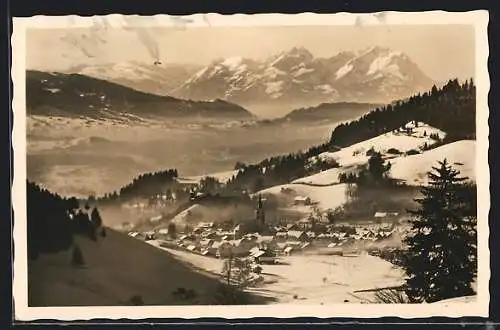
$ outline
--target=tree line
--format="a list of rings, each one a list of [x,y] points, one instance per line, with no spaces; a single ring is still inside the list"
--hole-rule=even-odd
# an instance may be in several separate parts
[[[406,100],[397,101],[391,104],[376,109],[356,120],[338,125],[332,133],[329,143],[339,147],[345,147],[397,129],[411,121],[422,121],[447,133],[448,143],[454,140],[475,138],[475,93],[476,89],[472,79],[460,84],[458,79],[453,79],[439,89],[435,86],[428,92],[412,96]]]
[[[294,153],[283,156],[277,156],[265,159],[259,163],[246,165],[247,164],[237,163],[238,173],[227,182],[227,189],[243,189],[250,192],[255,192],[273,186],[286,183],[302,177],[328,169],[337,167],[340,165],[333,160],[328,162],[318,159],[312,163],[310,160],[313,152],[309,150],[304,153],[302,152]]]
[[[105,195],[97,200],[102,201],[107,201],[126,200],[138,197],[142,197],[147,198],[166,191],[166,189],[175,183],[175,179],[178,177],[178,173],[177,169],[169,169],[165,170],[141,174],[133,179],[130,183],[124,186],[117,191],[105,194]]]
[[[74,244],[73,235],[83,235],[95,241],[96,241],[99,235],[104,237],[106,234],[105,230],[102,226],[102,219],[97,207],[91,208],[87,203],[82,210],[79,201],[75,198],[64,198],[43,188],[32,182],[27,181],[27,234],[28,256],[29,260],[36,260],[40,254],[56,252],[69,249]]]

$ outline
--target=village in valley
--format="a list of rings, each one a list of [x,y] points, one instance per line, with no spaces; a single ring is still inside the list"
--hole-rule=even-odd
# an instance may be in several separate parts
[[[286,223],[285,219],[275,223],[266,218],[265,207],[266,199],[259,195],[255,198],[255,219],[235,225],[230,222],[199,222],[189,231],[177,230],[174,225],[156,226],[156,230],[141,232],[130,230],[128,235],[171,253],[182,261],[218,276],[223,275],[224,263],[233,258],[238,258],[248,262],[247,291],[260,293],[264,291],[279,303],[290,303],[297,299],[304,303],[358,302],[365,303],[373,302],[375,293],[379,290],[401,286],[403,277],[397,267],[403,240],[410,229],[405,217],[395,212],[376,212],[371,220],[354,223],[343,222],[331,223],[326,216],[309,216],[292,223]],[[360,279],[360,272],[355,270],[368,265],[372,268],[371,276]],[[295,206],[310,206],[310,200],[301,196],[295,199]],[[162,221],[159,216],[148,219],[153,224]],[[314,272],[305,277],[296,277],[304,271]],[[322,286],[324,294],[317,294],[317,285]],[[330,288],[328,283],[341,283]],[[314,277],[318,277],[319,284],[315,283]]]
[[[434,150],[446,136],[443,132],[422,122],[411,121],[396,130],[334,152],[326,152],[308,160],[309,165],[321,159],[333,166],[318,173],[294,180],[290,183],[263,189],[252,194],[243,189],[232,195],[220,187],[228,187],[231,180],[235,180],[240,170],[229,171],[207,176],[175,178],[177,193],[169,188],[152,196],[120,204],[123,210],[140,220],[133,222],[123,222],[114,228],[131,237],[170,253],[185,263],[218,277],[223,276],[225,264],[233,259],[242,260],[248,265],[245,290],[268,290],[279,303],[299,299],[312,303],[345,302],[374,302],[374,292],[402,287],[405,276],[399,267],[406,248],[405,240],[412,232],[411,217],[406,208],[412,206],[420,188],[408,184],[421,184],[425,169],[416,172],[405,166],[402,174],[400,163],[412,158],[423,157]],[[374,187],[352,184],[356,174],[375,157],[380,157],[381,182]],[[325,296],[309,296],[315,289],[308,288],[309,282],[296,277],[306,266],[320,278],[323,286],[332,281],[342,284]],[[358,278],[351,273],[357,268],[368,266],[374,270],[367,278]],[[216,193],[205,190],[208,181],[220,188]],[[298,294],[288,295],[282,293],[301,286],[301,299]],[[391,161],[394,177],[390,176]],[[188,200],[183,203],[179,201],[183,198]],[[366,191],[371,196],[367,200]]]
[[[294,223],[286,223],[286,218],[277,223],[267,223],[263,205],[265,201],[260,194],[257,198],[254,223],[250,222],[234,225],[230,223],[203,222],[199,223],[189,232],[179,231],[173,225],[145,232],[129,231],[128,236],[147,241],[158,241],[159,247],[184,250],[193,253],[216,258],[227,258],[230,254],[241,257],[248,257],[257,263],[279,263],[281,257],[299,254],[306,254],[312,251],[321,254],[345,256],[356,256],[364,251],[379,256],[385,252],[395,252],[396,247],[391,246],[386,249],[379,248],[380,244],[373,244],[390,240],[396,236],[402,240],[411,226],[405,223],[405,218],[394,212],[376,212],[373,216],[373,220],[354,223],[340,222],[332,225],[325,215],[316,219],[312,216],[304,218]],[[311,205],[309,198],[300,196],[295,199],[296,205]],[[161,220],[161,216],[155,216],[148,219],[152,224]]]

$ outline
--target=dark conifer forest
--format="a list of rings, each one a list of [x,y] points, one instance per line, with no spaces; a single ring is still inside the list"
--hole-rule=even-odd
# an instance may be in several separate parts
[[[119,198],[123,201],[131,198],[140,197],[148,198],[164,191],[174,183],[176,178],[178,177],[178,173],[176,169],[169,169],[167,170],[150,173],[141,174],[134,178],[132,182],[121,188],[119,191],[104,195],[100,200],[101,201],[115,200]]]
[[[49,253],[54,253],[63,250],[67,250],[73,245],[73,234],[83,235],[93,240],[97,240],[97,230],[102,227],[102,220],[96,207],[89,211],[91,216],[80,209],[79,203],[76,198],[63,198],[58,195],[40,187],[37,184],[27,181],[27,233],[28,257],[31,261],[37,259],[40,254]]]
[[[450,142],[462,139],[475,139],[475,110],[476,104],[475,92],[476,88],[472,80],[460,84],[457,79],[449,81],[443,88],[439,89],[434,86],[432,90],[421,95],[415,95],[404,101],[398,101],[384,107],[378,108],[355,121],[337,126],[331,134],[330,144],[340,147],[345,147],[397,129],[412,120],[424,122],[447,133],[447,141]]]

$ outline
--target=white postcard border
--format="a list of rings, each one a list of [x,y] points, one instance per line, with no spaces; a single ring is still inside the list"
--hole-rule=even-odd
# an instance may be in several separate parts
[[[162,306],[78,307],[28,307],[27,288],[26,181],[26,139],[25,78],[26,28],[53,28],[88,27],[103,23],[113,27],[126,25],[120,14],[97,17],[61,16],[57,17],[41,16],[13,19],[12,52],[13,108],[13,126],[12,141],[14,152],[14,180],[12,188],[12,200],[14,212],[14,238],[13,291],[15,316],[17,320],[28,321],[40,319],[73,320],[88,320],[96,318],[117,319],[176,318],[189,319],[211,317],[232,319],[239,318],[270,317],[282,318],[303,317],[329,318],[336,317],[371,318],[390,316],[409,318],[440,316],[454,317],[471,316],[488,317],[489,300],[490,260],[488,243],[489,235],[488,216],[490,207],[488,150],[489,146],[488,105],[488,94],[490,86],[487,64],[489,52],[487,35],[488,11],[478,11],[455,13],[439,11],[411,13],[387,12],[368,14],[339,13],[335,14],[317,14],[311,13],[295,14],[221,15],[213,13],[184,16],[157,15],[143,18],[142,23],[146,26],[160,26],[182,28],[196,28],[212,26],[229,26],[233,27],[256,26],[325,25],[357,25],[361,26],[392,25],[467,24],[476,26],[476,68],[477,106],[476,125],[477,135],[476,164],[478,195],[478,292],[476,302],[396,305],[373,304],[294,305],[236,306]]]

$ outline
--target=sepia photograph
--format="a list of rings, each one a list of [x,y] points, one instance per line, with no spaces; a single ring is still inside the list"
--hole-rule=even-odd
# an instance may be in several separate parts
[[[274,317],[487,316],[489,299],[488,214],[489,210],[487,24],[487,11],[456,13],[441,12],[354,14],[302,14],[154,16],[116,15],[86,17],[75,16],[14,18],[12,79],[14,87],[14,186],[14,295],[16,316],[26,319],[85,319],[95,317]]]

